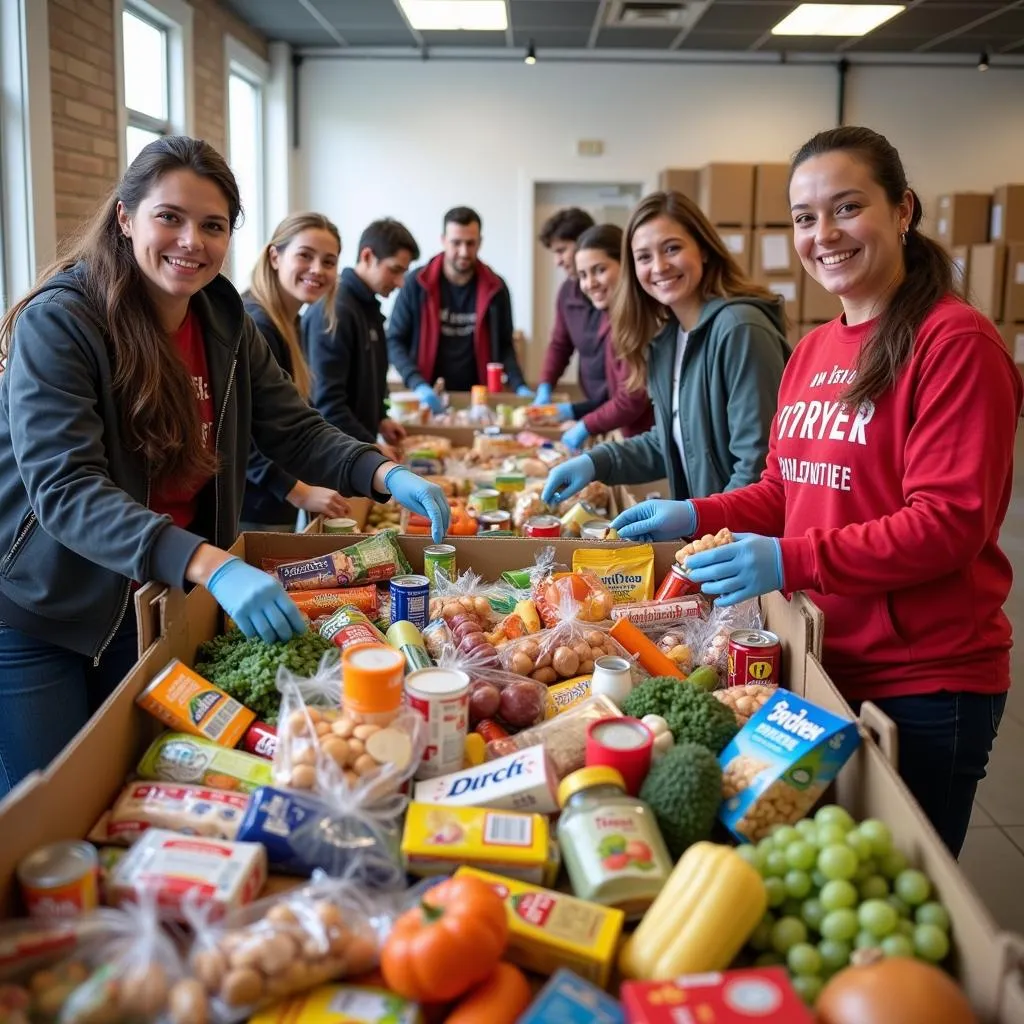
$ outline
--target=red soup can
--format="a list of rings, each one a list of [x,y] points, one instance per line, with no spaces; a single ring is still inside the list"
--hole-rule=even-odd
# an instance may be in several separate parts
[[[693,582],[679,564],[673,564],[654,596],[654,601],[663,602],[701,592],[700,584]]]
[[[489,362],[486,367],[487,379],[487,390],[491,393],[500,393],[502,390],[502,379],[504,368],[504,364],[495,362]]]
[[[761,629],[733,630],[729,635],[728,654],[727,687],[742,686],[750,684],[770,685],[779,683],[781,668],[781,645],[777,634]]]
[[[268,760],[273,760],[278,740],[276,727],[261,721],[255,721],[249,728],[243,738],[241,745],[242,749],[249,753]]]
[[[560,538],[562,529],[561,522],[555,515],[537,515],[526,519],[522,527],[523,536],[534,538]]]

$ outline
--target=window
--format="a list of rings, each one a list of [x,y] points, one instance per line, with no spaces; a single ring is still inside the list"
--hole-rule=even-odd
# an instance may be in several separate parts
[[[122,72],[120,76],[121,109],[124,162],[126,167],[146,144],[164,135],[189,132],[192,119],[190,82],[192,9],[184,0],[123,0],[120,22]]]
[[[226,37],[228,160],[238,183],[244,214],[244,222],[232,239],[230,262],[230,277],[240,292],[248,288],[255,263],[268,235],[265,213],[265,93],[269,70],[267,63],[230,36]]]

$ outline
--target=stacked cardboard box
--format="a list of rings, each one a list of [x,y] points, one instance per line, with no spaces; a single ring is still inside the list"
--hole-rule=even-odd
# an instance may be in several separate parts
[[[751,232],[754,196],[755,165],[742,163],[711,163],[700,169],[698,180],[698,203],[718,232],[725,245],[745,273],[751,273]]]
[[[699,201],[699,173],[698,169],[670,168],[660,171],[658,181],[658,190],[663,191],[677,191],[695,201]]]

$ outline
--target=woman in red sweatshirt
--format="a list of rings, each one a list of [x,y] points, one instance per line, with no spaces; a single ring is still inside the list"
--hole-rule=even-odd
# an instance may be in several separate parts
[[[604,352],[604,371],[608,398],[603,401],[582,402],[572,406],[573,417],[578,421],[565,432],[563,439],[571,448],[580,448],[588,437],[620,430],[624,438],[647,432],[654,424],[653,408],[646,390],[627,391],[625,386],[629,373],[629,366],[616,356],[611,341],[611,322],[608,312],[620,277],[623,229],[611,224],[600,224],[587,229],[577,240],[574,258],[580,290],[601,315],[597,332],[598,341]]]
[[[691,575],[726,605],[777,589],[807,591],[825,613],[824,664],[853,707],[870,698],[899,726],[899,772],[955,856],[965,838],[978,781],[982,780],[1010,685],[1011,626],[1003,610],[1013,575],[997,539],[1011,496],[1014,440],[1022,405],[1022,379],[992,322],[955,296],[948,254],[920,232],[921,205],[908,183],[898,154],[885,138],[866,128],[844,127],[820,133],[803,146],[794,160],[789,187],[796,249],[806,270],[843,302],[843,316],[810,332],[796,348],[784,372],[765,472],[759,482],[738,490],[690,502],[642,503],[613,523],[623,537],[682,537],[728,527],[741,533],[734,543],[688,558]]]

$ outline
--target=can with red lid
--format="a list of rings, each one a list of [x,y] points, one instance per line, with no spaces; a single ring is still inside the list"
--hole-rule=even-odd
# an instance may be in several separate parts
[[[522,536],[534,538],[561,538],[561,522],[558,517],[551,515],[536,515],[526,519],[522,527]]]
[[[742,686],[750,684],[771,685],[779,683],[781,668],[781,645],[777,635],[764,629],[743,629],[732,631],[729,636],[728,651],[727,687]]]
[[[278,742],[277,731],[275,727],[264,722],[256,721],[249,728],[243,738],[241,745],[242,749],[251,754],[269,760],[273,760]]]
[[[689,578],[681,566],[673,563],[652,600],[659,602],[668,601],[700,592],[700,585]]]

